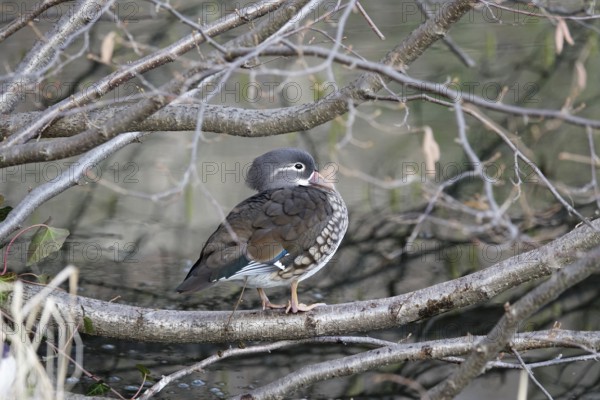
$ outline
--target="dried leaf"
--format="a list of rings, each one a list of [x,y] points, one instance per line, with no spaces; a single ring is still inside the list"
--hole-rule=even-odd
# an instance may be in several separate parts
[[[468,200],[464,202],[464,205],[471,208],[478,210],[484,211],[489,210],[489,205],[480,197],[475,197],[474,199]]]
[[[425,158],[426,170],[429,171],[435,171],[435,163],[439,160],[441,155],[439,146],[435,140],[433,133],[431,128],[427,127],[426,126],[425,131],[423,145],[423,150]]]
[[[585,89],[587,81],[587,72],[584,65],[581,61],[576,61],[575,66],[576,77],[577,87],[581,90]]]
[[[569,45],[574,45],[574,41],[571,35],[567,24],[563,18],[557,18],[557,23],[555,31],[555,35],[556,53],[559,54],[562,52],[564,45],[565,40]]]
[[[100,58],[102,63],[107,64],[111,64],[113,54],[115,45],[116,33],[112,31],[106,35],[103,40],[101,46]]]
[[[574,45],[575,44],[573,39],[571,35],[567,24],[564,19],[560,18],[558,23],[563,31],[565,41],[570,45]]]
[[[561,27],[560,23],[558,23],[555,29],[555,48],[556,54],[561,54],[564,44],[564,33]]]

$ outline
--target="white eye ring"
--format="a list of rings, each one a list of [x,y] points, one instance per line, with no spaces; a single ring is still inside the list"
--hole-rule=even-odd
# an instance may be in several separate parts
[[[306,167],[301,163],[296,163],[294,166],[295,169],[298,170],[302,170]]]

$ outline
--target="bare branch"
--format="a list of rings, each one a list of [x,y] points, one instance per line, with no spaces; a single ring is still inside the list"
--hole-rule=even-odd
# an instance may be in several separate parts
[[[483,337],[475,337],[471,336],[449,340],[424,341],[416,343],[391,345],[334,360],[306,366],[266,385],[232,398],[237,399],[251,398],[257,400],[289,397],[292,392],[317,382],[341,376],[351,375],[405,361],[410,361],[436,359],[444,359],[452,355],[466,354],[472,351]],[[513,348],[520,350],[539,348],[546,348],[551,346],[551,338],[555,335],[561,335],[561,331],[543,331],[524,334],[515,334]],[[585,337],[592,332],[584,332]],[[575,337],[579,334],[574,331]],[[600,333],[594,332],[597,337]],[[527,369],[526,365],[521,367]]]
[[[18,18],[14,19],[12,22],[0,29],[0,43],[26,25],[37,17],[45,11],[57,5],[71,0],[46,0],[41,3],[35,5],[34,9],[29,12],[25,14],[21,14]]]
[[[151,131],[166,130],[190,130],[195,128],[197,121],[197,114],[203,106],[207,111],[204,116],[202,130],[209,132],[224,133],[238,136],[253,137],[269,136],[313,128],[332,119],[348,110],[347,97],[352,98],[355,104],[374,98],[372,93],[361,93],[359,97],[357,92],[352,92],[352,85],[331,94],[316,102],[293,107],[265,110],[251,110],[227,106],[211,105],[179,105],[167,108],[163,113],[159,113],[141,123],[129,126],[128,130],[147,130]],[[394,68],[348,56],[337,54],[333,58],[342,64],[349,65],[369,71],[373,71],[417,90],[438,94],[450,99],[456,99],[495,111],[532,118],[557,119],[576,125],[600,128],[600,121],[586,118],[556,110],[528,108],[493,102],[470,93],[461,93],[442,84],[418,80],[397,72]],[[83,115],[74,115],[65,117],[47,130],[48,137],[70,136],[88,127],[88,117]],[[40,113],[26,113],[0,117],[0,130],[13,131],[16,127],[27,126],[43,117]],[[100,121],[108,120],[118,112],[118,106],[111,106],[89,114]],[[327,57],[331,54],[323,49],[307,46],[302,49],[302,54]],[[271,48],[261,54],[274,55],[298,55],[294,50],[282,48]],[[250,49],[230,51],[230,55],[245,55],[253,50]],[[0,162],[0,168],[13,164]],[[42,142],[37,144],[39,152],[44,146]],[[433,102],[443,104],[440,99],[432,99]],[[358,78],[357,83],[367,78]],[[430,100],[425,95],[424,100]],[[401,101],[402,95],[397,100]]]
[[[321,338],[310,339],[295,341],[283,341],[267,344],[241,348],[229,348],[220,352],[216,355],[211,356],[197,363],[164,377],[150,388],[143,393],[144,394],[137,399],[142,400],[147,400],[160,391],[170,383],[194,372],[200,371],[209,366],[227,358],[259,353],[269,353],[273,351],[287,347],[305,344],[344,344],[342,345],[355,344],[366,345],[374,347],[394,345],[394,343],[382,340],[366,337],[323,337]]]
[[[450,35],[445,35],[442,39],[443,42],[450,50],[452,52],[468,67],[473,67],[477,64],[471,57],[454,42]],[[415,2],[418,7],[423,14],[428,18],[432,14],[424,0],[416,0]]]
[[[16,105],[19,98],[22,87],[36,81],[41,74],[57,57],[61,49],[68,45],[73,39],[93,26],[93,22],[99,18],[114,0],[80,0],[74,12],[64,15],[56,25],[54,30],[43,40],[38,41],[18,67],[14,75],[14,79],[6,85],[5,89],[0,95],[0,114],[6,114],[12,111]],[[11,140],[2,144],[5,145],[12,144]]]
[[[356,1],[356,6],[359,11],[373,31],[381,40],[385,40],[385,36],[384,35],[369,16],[361,4],[360,1]]]
[[[74,298],[65,293],[54,292],[54,300],[74,315],[82,328],[84,315],[93,325],[93,332],[86,333],[110,337],[149,341],[177,343],[200,342],[223,342],[243,340],[273,340],[296,339],[370,331],[374,329],[385,329],[420,320],[451,310],[484,302],[509,289],[526,282],[550,275],[578,254],[600,245],[600,235],[587,226],[582,226],[543,247],[509,258],[493,266],[458,279],[394,297],[320,307],[307,314],[284,315],[276,311],[239,311],[232,317],[230,312],[216,312],[157,310],[106,302],[79,296]],[[37,286],[27,285],[25,289],[26,296],[33,296],[41,289]],[[591,223],[596,227],[600,227],[600,219]]]
[[[108,142],[92,150],[82,157],[67,171],[54,181],[46,183],[35,188],[13,209],[0,226],[0,241],[4,239],[15,230],[19,228],[21,223],[42,204],[46,201],[71,187],[76,185],[83,177],[88,169],[92,167],[126,145],[144,136],[146,133],[135,132],[131,132],[120,135]]]
[[[552,400],[552,397],[543,386],[535,377],[530,367],[525,363],[520,354],[518,350],[514,348],[511,348],[511,349],[513,353],[517,358],[522,367],[530,378],[540,389],[546,396],[548,399]]]
[[[498,134],[501,138],[509,147],[514,152],[516,157],[520,159],[535,171],[536,175],[538,175],[548,189],[552,194],[565,208],[568,212],[574,214],[583,222],[590,226],[592,226],[588,220],[570,204],[566,201],[556,188],[543,173],[536,164],[532,161],[511,141],[500,127],[489,118],[476,110],[477,109],[469,106],[469,114],[475,117]]]
[[[47,126],[66,111],[85,105],[103,96],[111,90],[125,83],[138,75],[173,61],[181,55],[195,48],[204,41],[204,37],[196,34],[191,34],[156,53],[143,58],[120,69],[95,83],[91,87],[77,93],[45,110],[42,116],[31,123],[12,140],[18,143],[22,143],[38,135],[39,131]],[[286,0],[264,0],[263,2],[246,7],[239,12],[230,14],[209,25],[204,29],[204,33],[212,37],[246,23],[266,14],[282,5]],[[0,143],[0,149],[7,145],[7,143]]]
[[[409,64],[419,56],[434,42],[442,36],[450,27],[455,22],[470,9],[472,4],[469,0],[454,0],[441,9],[439,13],[418,28],[401,44],[387,54],[381,62],[390,66],[390,70],[395,72],[394,68]],[[285,109],[287,115],[302,115],[304,129],[316,126],[328,121],[335,117],[348,111],[348,98],[358,102],[362,97],[362,93],[374,93],[381,89],[383,83],[378,75],[366,74],[360,78],[353,84],[311,105]],[[77,105],[79,106],[99,97],[109,90],[108,82],[115,82],[116,77],[109,80],[105,78],[96,86],[94,91],[86,91],[85,95],[75,95],[45,111],[43,116],[37,120],[18,136],[24,138],[30,138],[36,135],[38,128],[46,125],[59,114]],[[119,81],[127,77],[132,77],[136,70],[129,68],[122,73]],[[232,134],[238,132],[242,134],[248,131],[233,130]],[[328,52],[325,57],[330,57],[332,53]],[[143,66],[154,65],[147,62]],[[209,34],[209,28],[204,31]],[[6,153],[1,158],[7,157]],[[234,123],[239,121],[228,121]],[[351,58],[350,62],[355,63]],[[335,55],[336,59],[340,55]],[[278,125],[282,125],[279,121]]]
[[[593,273],[600,270],[600,264],[597,260],[600,256],[600,248],[596,248],[582,255],[575,253],[581,258],[573,264],[566,266],[553,274],[550,279],[535,288],[513,305],[505,304],[506,312],[502,318],[484,339],[480,341],[468,359],[443,382],[431,389],[428,393],[431,399],[452,399],[468,384],[481,373],[486,363],[496,357],[499,352],[508,345],[517,331],[519,323],[528,318],[543,306],[549,303],[565,290],[581,281]],[[549,261],[553,264],[558,261]]]

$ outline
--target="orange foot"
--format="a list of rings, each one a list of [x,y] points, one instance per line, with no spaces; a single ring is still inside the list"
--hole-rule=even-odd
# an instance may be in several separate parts
[[[288,307],[285,305],[279,304],[275,304],[271,303],[266,295],[266,294],[262,288],[258,288],[257,290],[261,298],[262,306],[263,310],[270,309],[282,309]]]
[[[286,311],[288,306],[283,304],[274,304],[267,300],[267,302],[263,302],[262,306],[263,310],[270,309],[281,309],[286,308]]]
[[[315,303],[310,305],[306,305],[302,303],[294,304],[290,301],[289,301],[286,308],[286,313],[289,313],[290,311],[295,314],[296,313],[300,311],[301,312],[307,312],[317,307],[327,305],[324,303]]]

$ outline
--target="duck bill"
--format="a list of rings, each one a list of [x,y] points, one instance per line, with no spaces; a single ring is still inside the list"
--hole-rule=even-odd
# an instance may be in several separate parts
[[[309,178],[309,183],[313,186],[315,186],[323,188],[330,190],[335,190],[335,188],[333,182],[325,179],[318,171],[314,171]]]

